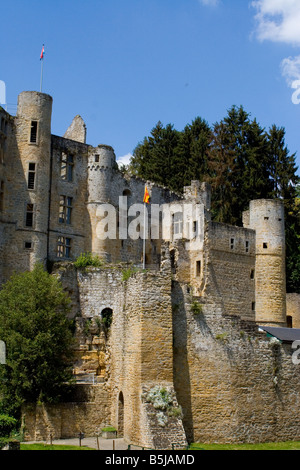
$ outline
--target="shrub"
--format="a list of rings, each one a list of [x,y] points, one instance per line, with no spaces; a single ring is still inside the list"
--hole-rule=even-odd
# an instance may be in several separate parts
[[[0,436],[1,438],[5,438],[9,437],[13,430],[15,430],[17,424],[17,420],[16,419],[5,414],[0,414]]]
[[[192,312],[195,316],[197,315],[201,315],[203,312],[202,305],[195,301],[194,301],[191,306],[191,310]]]
[[[126,281],[138,271],[136,270],[138,269],[134,268],[129,267],[128,269],[124,269],[122,272],[122,281],[124,282]]]
[[[93,253],[87,252],[88,253],[83,253],[78,257],[74,263],[75,268],[83,268],[91,266],[94,267],[99,267],[103,266],[103,261],[96,255],[91,254]]]

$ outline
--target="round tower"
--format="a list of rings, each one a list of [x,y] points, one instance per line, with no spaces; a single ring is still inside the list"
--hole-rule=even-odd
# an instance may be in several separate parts
[[[15,121],[16,125],[16,138],[19,156],[22,167],[22,174],[18,174],[18,182],[22,203],[16,201],[16,210],[18,214],[18,223],[23,229],[20,236],[22,245],[21,249],[31,253],[31,266],[37,261],[45,261],[47,257],[48,224],[49,210],[50,169],[51,151],[51,129],[52,97],[46,94],[27,90],[19,95],[17,113]]]
[[[91,251],[101,257],[109,261],[116,243],[114,229],[117,223],[115,210],[111,203],[112,197],[112,192],[113,169],[116,163],[116,159],[114,151],[110,146],[100,145],[90,150],[88,162],[88,201],[87,206],[90,220],[92,235],[92,242]],[[103,233],[103,227],[102,220],[109,221],[109,231]]]
[[[279,200],[255,200],[250,202],[249,221],[250,228],[256,230],[256,257],[255,280],[255,313],[255,317],[257,322],[264,325],[282,326],[286,326],[286,285],[285,262],[285,235],[284,212],[283,202]]]

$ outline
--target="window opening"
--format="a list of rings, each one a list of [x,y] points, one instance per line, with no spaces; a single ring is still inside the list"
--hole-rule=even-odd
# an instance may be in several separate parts
[[[199,277],[201,276],[201,261],[196,261],[196,276]]]
[[[64,152],[62,152],[61,157],[61,178],[66,181],[71,182],[73,181],[74,158],[73,156]]]
[[[4,209],[4,181],[0,181],[0,211],[3,211]]]
[[[36,121],[31,121],[31,126],[30,139],[30,143],[37,143],[37,136],[38,122]]]
[[[34,205],[32,204],[27,204],[26,209],[26,227],[33,227],[33,223]]]
[[[249,241],[246,241],[245,244],[245,249],[246,253],[249,253],[249,245],[250,247]]]
[[[71,250],[71,240],[70,238],[62,237],[58,237],[57,252],[57,257],[60,258],[70,258]]]
[[[71,197],[61,195],[60,198],[59,219],[59,223],[63,224],[67,224],[70,225],[71,223],[72,208],[73,202],[73,198]]]
[[[268,243],[263,243],[263,249],[267,249],[268,247]]]
[[[34,190],[35,188],[35,180],[36,164],[34,163],[29,163],[28,174],[28,189]]]
[[[231,250],[233,250],[235,246],[235,240],[236,239],[232,238],[230,240],[230,246]]]
[[[183,216],[182,212],[178,212],[174,214],[173,215],[173,232],[175,236],[181,236],[183,231]]]
[[[26,250],[31,250],[32,248],[32,242],[25,241],[25,242],[24,246]]]
[[[255,277],[255,270],[251,270],[250,276],[250,280],[251,278],[253,280]]]

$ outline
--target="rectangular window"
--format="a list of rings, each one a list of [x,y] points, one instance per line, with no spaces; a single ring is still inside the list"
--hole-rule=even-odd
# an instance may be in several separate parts
[[[249,245],[250,247],[249,241],[246,241],[245,244],[245,249],[246,253],[249,253]]]
[[[197,221],[193,221],[193,236],[196,237],[198,233],[198,225]]]
[[[31,121],[30,139],[30,143],[37,143],[37,138],[38,122],[36,121]]]
[[[197,261],[196,264],[196,276],[199,277],[201,276],[201,261]]]
[[[232,251],[235,247],[235,240],[236,239],[232,238],[230,240],[230,248]]]
[[[2,212],[4,209],[4,182],[2,181],[0,181],[0,211]]]
[[[178,212],[174,214],[173,215],[173,231],[174,235],[178,237],[182,236],[183,228],[183,216],[182,212]]]
[[[4,142],[3,144],[0,140],[0,163],[3,164],[4,162]]]
[[[32,242],[25,241],[25,242],[24,246],[25,250],[31,250],[32,248]]]
[[[254,313],[256,306],[255,302],[252,302],[252,310]]]
[[[70,238],[62,237],[58,237],[57,250],[57,257],[60,258],[70,258],[71,252],[71,240]]]
[[[268,243],[263,243],[263,249],[268,249]]]
[[[28,189],[34,190],[35,188],[35,180],[36,164],[34,163],[29,163],[28,174]]]
[[[255,278],[255,270],[251,270],[250,277],[251,280],[254,280]]]
[[[26,227],[33,227],[33,223],[34,205],[32,204],[27,204],[26,209],[26,221],[25,223]]]
[[[73,181],[74,160],[74,159],[73,155],[68,154],[64,152],[62,152],[61,157],[61,178],[66,181],[71,182]]]
[[[67,224],[69,225],[71,224],[72,206],[73,202],[73,198],[71,197],[64,196],[60,196],[59,220],[59,223],[63,224]]]

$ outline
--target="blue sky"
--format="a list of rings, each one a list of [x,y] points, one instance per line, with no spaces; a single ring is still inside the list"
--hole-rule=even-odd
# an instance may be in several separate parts
[[[286,142],[291,153],[297,152],[297,163],[300,168],[300,106],[297,91],[300,87],[300,0],[53,0],[12,0],[1,4],[0,48],[1,52],[0,79],[6,83],[7,104],[16,104],[18,94],[25,90],[39,90],[41,64],[39,58],[43,42],[45,47],[43,91],[53,96],[52,134],[63,135],[75,115],[80,114],[87,124],[87,140],[91,145],[106,144],[114,148],[118,159],[132,153],[136,145],[146,137],[159,120],[165,125],[171,123],[179,131],[199,115],[211,124],[222,119],[232,105],[241,105],[267,129],[273,124],[286,128]]]

